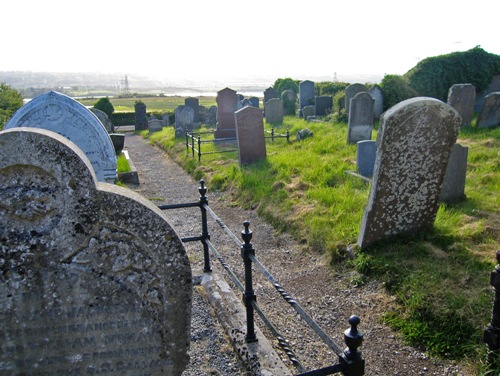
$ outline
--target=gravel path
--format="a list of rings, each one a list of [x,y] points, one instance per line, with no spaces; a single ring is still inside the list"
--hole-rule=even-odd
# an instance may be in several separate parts
[[[393,303],[393,299],[385,294],[379,283],[373,281],[361,287],[354,287],[350,281],[357,276],[350,270],[331,270],[319,254],[308,253],[288,236],[276,233],[252,211],[245,211],[232,204],[231,197],[223,193],[213,192],[209,188],[208,198],[210,207],[222,220],[233,233],[239,236],[245,220],[250,221],[256,256],[279,282],[299,303],[304,309],[340,347],[344,349],[343,332],[349,327],[347,320],[352,313],[361,317],[360,328],[365,334],[362,350],[366,363],[366,375],[473,375],[453,364],[447,364],[431,359],[416,349],[403,345],[397,333],[393,332],[379,321],[382,313]],[[198,184],[161,150],[135,134],[126,134],[125,146],[139,174],[140,186],[132,188],[156,204],[167,204],[195,202],[199,199]],[[191,361],[184,375],[245,375],[228,339],[202,293],[202,289],[194,285],[191,348],[190,353]],[[303,321],[297,318],[296,312],[278,296],[273,287],[255,272],[254,287],[259,305],[289,343],[306,371],[329,366],[337,362],[337,357]],[[243,281],[242,264],[239,249],[214,221],[209,221],[209,230],[212,242]],[[166,211],[165,215],[181,237],[198,236],[201,232],[199,208]],[[186,247],[192,266],[194,276],[201,275],[203,266],[202,248],[200,244],[186,243]],[[274,345],[278,342],[267,332],[263,323],[258,318],[256,323]],[[212,257],[212,267],[220,276],[226,273]],[[294,373],[299,373],[279,350],[279,354]]]

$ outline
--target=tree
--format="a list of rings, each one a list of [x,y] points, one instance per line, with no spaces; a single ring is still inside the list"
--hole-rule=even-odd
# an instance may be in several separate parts
[[[273,87],[276,91],[278,95],[278,97],[281,97],[281,95],[285,90],[289,90],[293,91],[296,95],[299,93],[299,82],[298,80],[294,80],[290,78],[280,78],[275,81]]]
[[[10,118],[23,104],[23,99],[20,93],[13,89],[9,86],[3,83],[0,83],[0,130],[3,128]]]
[[[411,87],[403,76],[397,75],[385,75],[381,83],[380,87],[381,87],[384,99],[384,111],[396,104],[404,100],[414,97],[418,96],[418,92]]]
[[[99,99],[94,105],[94,108],[98,109],[106,113],[107,114],[109,119],[111,120],[113,112],[114,112],[114,108],[108,97],[107,97]]]

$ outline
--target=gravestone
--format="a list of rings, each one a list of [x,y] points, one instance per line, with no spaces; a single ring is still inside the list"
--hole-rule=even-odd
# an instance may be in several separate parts
[[[93,107],[89,109],[99,120],[103,125],[108,133],[113,133],[114,129],[114,127],[112,123],[107,114],[103,111],[99,109]]]
[[[176,137],[180,137],[185,136],[186,131],[192,131],[193,127],[194,111],[192,107],[183,105],[179,105],[175,110],[175,133]]]
[[[306,120],[311,116],[315,116],[315,107],[314,105],[310,105],[302,108],[302,115],[305,120]]]
[[[374,100],[374,117],[378,120],[383,112],[383,107],[384,103],[383,98],[383,94],[382,90],[379,85],[374,85],[369,89],[368,93],[371,95]]]
[[[382,239],[400,234],[413,235],[432,227],[438,209],[440,192],[452,147],[456,141],[461,121],[459,114],[450,106],[434,98],[418,97],[403,101],[392,107],[382,115],[377,140],[377,151],[372,183],[368,203],[364,210],[358,242],[362,249]]]
[[[152,133],[160,131],[163,129],[163,120],[160,120],[155,118],[148,121],[148,127],[149,133]]]
[[[466,172],[467,168],[468,148],[456,143],[452,148],[441,190],[439,201],[451,204],[464,200],[466,198],[465,191]]]
[[[283,122],[283,103],[280,99],[274,98],[265,103],[266,112],[265,117],[267,123],[280,124]]]
[[[226,88],[219,91],[216,98],[217,106],[217,127],[213,137],[217,139],[224,138],[234,138],[236,135],[235,122],[235,118],[234,114],[237,109],[238,97],[235,91],[229,88]]]
[[[147,129],[148,125],[147,115],[146,110],[147,109],[146,105],[142,102],[137,101],[134,106],[135,112],[135,130],[138,131]]]
[[[199,120],[200,124],[202,124],[206,123],[207,112],[207,108],[205,106],[201,105],[199,107]]]
[[[121,133],[110,133],[109,135],[112,142],[116,154],[120,154],[122,151],[124,147],[125,139],[125,134]]]
[[[258,97],[252,96],[254,97],[250,97],[249,100],[252,106],[258,108],[259,108],[259,105],[260,101]]]
[[[109,184],[97,184],[89,160],[75,144],[56,133],[42,129],[15,128],[0,132],[0,192],[2,199],[0,210],[0,259],[4,260],[0,285],[0,364],[3,373],[21,375],[143,374],[158,375],[181,375],[187,364],[190,333],[192,279],[189,261],[181,241],[160,210],[147,200],[133,191]]]
[[[315,99],[315,115],[318,116],[325,116],[331,113],[333,108],[333,97],[331,96],[316,96]]]
[[[170,120],[169,116],[171,116],[167,113],[165,113],[162,115],[162,119],[161,119],[163,123],[163,126],[169,126],[170,124]]]
[[[305,106],[314,105],[315,94],[314,87],[314,81],[306,80],[299,83],[299,117],[302,117],[303,115],[302,111]]]
[[[284,115],[295,115],[296,113],[296,103],[297,97],[295,93],[291,90],[284,90],[281,95],[281,99],[283,103]]]
[[[217,106],[210,106],[208,110],[207,111],[205,122],[205,124],[209,127],[215,127],[217,122]]]
[[[373,172],[376,156],[377,147],[376,145],[376,141],[370,140],[365,140],[357,142],[357,170],[359,174],[365,177],[371,178],[373,176]]]
[[[263,120],[263,114],[262,110],[252,106],[248,106],[235,112],[237,141],[239,149],[239,161],[240,165],[247,165],[257,162],[266,158],[266,150],[264,129]],[[278,100],[276,99],[272,99],[269,101]]]
[[[357,94],[361,92],[366,92],[367,88],[363,84],[357,83],[356,83],[349,85],[345,90],[345,97],[344,102],[345,112],[349,117],[350,109],[350,102],[353,97]]]
[[[492,128],[500,126],[500,92],[494,92],[486,96],[482,107],[477,120],[477,126],[483,128]]]
[[[454,108],[455,108],[462,118],[462,126],[470,125],[472,121],[476,96],[476,91],[474,86],[470,84],[455,84],[450,87],[448,94],[447,103]]]
[[[264,100],[263,102],[265,107],[265,103],[271,99],[276,98],[278,98],[278,95],[275,89],[271,87],[270,87],[266,89],[263,94],[264,94]]]
[[[190,97],[185,99],[185,105],[193,108],[194,114],[193,123],[196,123],[200,121],[199,118],[199,100],[198,98]]]
[[[117,177],[117,166],[115,150],[109,135],[103,125],[94,114],[77,101],[63,94],[54,91],[50,91],[35,98],[23,106],[16,112],[5,126],[5,130],[17,127],[32,127],[46,129],[58,133],[75,143],[89,158],[97,178],[101,182],[114,183]]]
[[[348,121],[348,127],[347,144],[356,143],[363,140],[370,140],[372,135],[372,131],[374,120],[373,105],[374,107],[374,100],[368,92],[359,92],[350,100],[350,111]]]

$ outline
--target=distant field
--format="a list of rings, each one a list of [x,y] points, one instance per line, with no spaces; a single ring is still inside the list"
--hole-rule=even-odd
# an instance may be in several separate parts
[[[141,101],[146,104],[148,112],[152,111],[161,112],[174,112],[176,107],[180,105],[184,105],[186,97],[176,96],[160,96],[156,97],[144,97],[122,98],[109,98],[116,112],[134,112],[134,108],[136,101]],[[198,97],[200,106],[209,107],[216,104],[215,97],[211,97],[201,96],[203,97]],[[98,98],[86,98],[78,100],[85,106],[93,106],[98,100]]]

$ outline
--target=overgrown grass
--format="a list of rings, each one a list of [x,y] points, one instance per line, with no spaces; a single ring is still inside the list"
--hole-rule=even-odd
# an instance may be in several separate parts
[[[130,172],[131,170],[130,166],[125,156],[125,154],[121,153],[120,152],[117,156],[117,172],[120,173]]]
[[[355,248],[355,260],[345,258],[345,250],[356,243],[363,210],[368,198],[369,184],[344,172],[355,169],[356,145],[346,145],[347,127],[346,123],[309,123],[294,117],[286,117],[284,123],[277,132],[289,130],[293,136],[300,129],[307,128],[314,132],[314,137],[289,143],[282,139],[267,144],[267,160],[251,166],[239,167],[237,153],[203,155],[200,163],[187,152],[183,138],[175,140],[173,129],[166,129],[151,136],[151,141],[160,145],[190,173],[197,179],[204,178],[209,188],[230,191],[234,205],[256,210],[279,230],[289,232],[309,250],[328,255],[332,261],[332,268],[336,268],[336,263],[346,259],[345,264],[357,270],[364,277],[355,284],[371,278],[381,281],[386,287],[388,293],[397,296],[397,309],[385,312],[384,321],[400,331],[407,342],[435,355],[468,363],[479,374],[492,374],[485,366],[486,348],[482,340],[482,332],[490,320],[493,298],[488,276],[495,266],[494,251],[500,248],[500,129],[477,129],[469,127],[461,129],[458,142],[469,148],[466,190],[467,200],[451,206],[441,204],[433,229],[415,237],[403,237],[382,242],[363,250]],[[219,146],[203,143],[202,151],[216,151]]]

